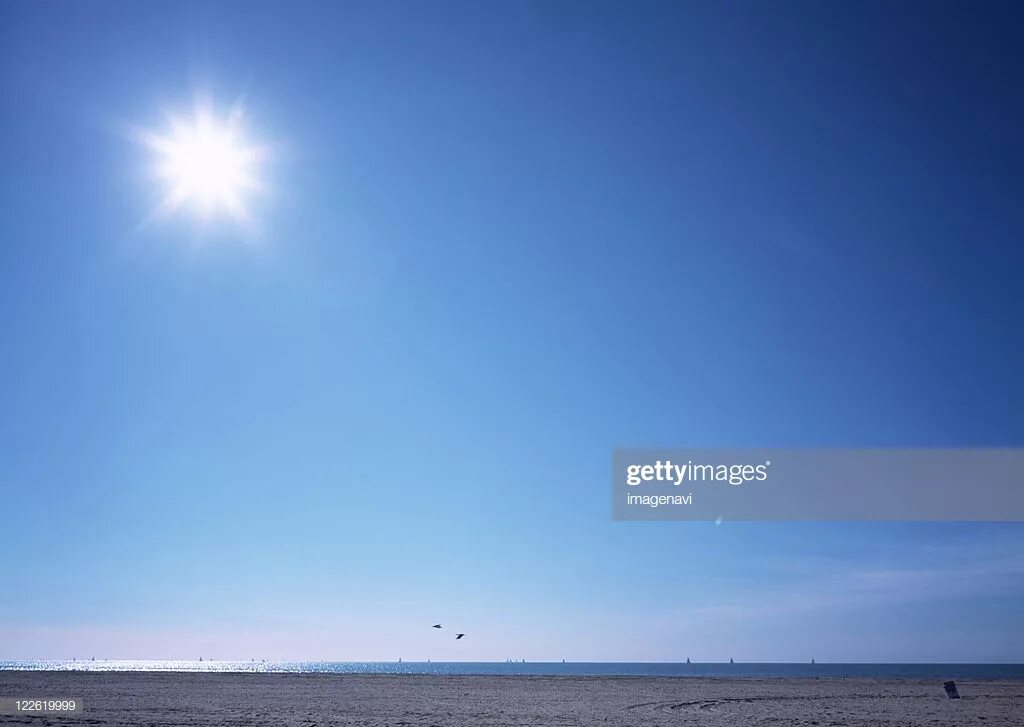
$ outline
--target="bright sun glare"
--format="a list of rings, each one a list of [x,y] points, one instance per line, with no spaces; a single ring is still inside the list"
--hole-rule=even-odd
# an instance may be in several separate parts
[[[186,207],[205,219],[225,214],[237,222],[247,223],[251,221],[250,198],[263,188],[258,175],[261,162],[265,160],[265,150],[248,142],[243,134],[241,109],[237,108],[228,116],[220,120],[207,108],[198,108],[190,119],[171,119],[170,128],[165,134],[145,133],[144,143],[156,153],[156,174],[167,185],[167,192],[158,209],[159,213],[170,213]]]

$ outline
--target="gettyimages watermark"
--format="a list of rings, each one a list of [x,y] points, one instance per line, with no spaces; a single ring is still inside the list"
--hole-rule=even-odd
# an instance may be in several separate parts
[[[1024,448],[905,449],[901,448],[852,449],[678,449],[616,449],[612,455],[613,518],[617,520],[875,520],[924,521],[1024,521]]]

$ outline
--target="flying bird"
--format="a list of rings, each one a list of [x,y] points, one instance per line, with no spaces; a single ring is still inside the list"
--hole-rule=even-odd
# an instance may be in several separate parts
[[[458,640],[464,637],[466,635],[463,633],[458,633],[456,636],[456,640]]]
[[[440,624],[435,624],[431,627],[438,629],[442,629],[442,625]]]

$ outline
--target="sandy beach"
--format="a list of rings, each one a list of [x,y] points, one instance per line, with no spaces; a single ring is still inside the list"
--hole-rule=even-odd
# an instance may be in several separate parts
[[[681,678],[667,677],[576,677],[152,673],[19,672],[0,672],[0,697],[82,697],[86,711],[79,717],[0,717],[0,723],[47,725],[260,725],[359,725],[363,727],[433,725],[459,727],[482,725],[526,726],[615,725],[821,725],[825,727],[872,725],[928,726],[957,725],[1019,725],[1024,709],[1024,681],[958,682],[962,700],[946,700],[940,683],[922,680]]]

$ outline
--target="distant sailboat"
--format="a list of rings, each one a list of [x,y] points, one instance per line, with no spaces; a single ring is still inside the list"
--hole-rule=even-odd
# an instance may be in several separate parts
[[[814,663],[815,665],[815,660],[816,659],[812,658],[810,663],[813,665]]]
[[[563,657],[562,662],[563,664],[567,662],[565,660]]]
[[[734,664],[734,661],[731,657],[730,660],[730,664]]]
[[[691,661],[689,657],[687,657],[686,662],[687,664],[691,664]]]

